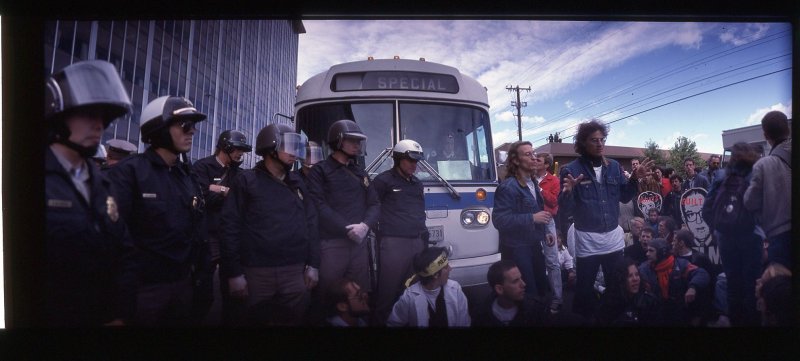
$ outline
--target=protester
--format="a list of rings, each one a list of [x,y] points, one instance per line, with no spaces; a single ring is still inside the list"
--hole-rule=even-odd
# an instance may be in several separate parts
[[[790,132],[786,115],[778,111],[771,111],[764,116],[761,123],[765,138],[771,147],[769,155],[758,160],[753,167],[750,185],[744,195],[744,204],[747,209],[756,213],[758,223],[766,234],[769,240],[768,257],[769,262],[778,262],[790,269],[792,262],[792,237],[791,228],[792,202],[791,143]]]
[[[704,289],[708,287],[709,277],[707,272],[682,258],[677,258],[670,254],[669,246],[665,239],[657,238],[648,242],[647,261],[639,266],[639,271],[646,290],[651,292],[660,298],[663,303],[663,318],[666,324],[674,326],[688,326],[690,319],[686,306],[695,301],[698,289]]]
[[[537,297],[531,297],[525,293],[526,283],[522,280],[522,276],[514,261],[506,259],[497,262],[490,266],[487,275],[487,281],[492,290],[487,299],[478,311],[474,321],[473,325],[480,327],[513,326],[522,326],[526,327],[537,326],[547,326],[551,324],[551,319],[547,312],[546,304]]]
[[[756,150],[751,144],[740,142],[733,145],[731,157],[722,178],[718,178],[712,186],[707,199],[703,207],[704,217],[714,230],[714,234],[718,242],[722,265],[728,281],[728,304],[730,321],[733,326],[754,326],[758,324],[758,315],[755,308],[755,302],[753,290],[761,268],[761,258],[762,240],[755,225],[754,215],[744,209],[736,209],[751,222],[748,229],[740,230],[714,224],[714,215],[718,214],[727,215],[727,209],[721,210],[716,208],[726,207],[727,200],[717,201],[717,198],[728,194],[741,200],[744,196],[743,190],[751,183],[753,165],[758,157]],[[742,224],[747,222],[737,222]]]
[[[647,159],[635,170],[630,179],[626,179],[618,162],[604,157],[604,147],[609,127],[596,119],[579,125],[575,140],[575,150],[581,157],[561,168],[560,175],[563,187],[559,197],[559,211],[574,216],[576,237],[577,279],[575,299],[573,303],[574,312],[589,318],[594,312],[597,300],[592,297],[592,284],[601,265],[606,269],[612,269],[623,260],[624,234],[618,223],[620,201],[624,203],[630,201],[638,190],[638,180],[649,176],[653,161]]]
[[[406,283],[407,288],[395,304],[387,322],[388,327],[417,327],[421,328],[434,327],[469,327],[471,322],[468,307],[467,299],[457,281],[448,279],[451,268],[449,264],[447,251],[441,247],[430,247],[415,256],[414,263],[415,274]]]
[[[521,141],[512,143],[508,153],[508,177],[502,181],[496,190],[491,218],[494,226],[499,231],[501,258],[514,260],[519,268],[526,285],[526,294],[544,296],[549,284],[545,269],[545,262],[543,252],[543,245],[548,246],[555,244],[555,227],[551,214],[544,209],[544,199],[536,182],[532,177],[535,167],[536,158],[530,142]]]
[[[332,283],[324,296],[328,316],[326,319],[326,325],[336,327],[365,327],[369,325],[366,319],[370,313],[368,293],[362,290],[358,284],[351,280],[346,278],[342,278]]]
[[[600,305],[595,315],[596,324],[600,326],[657,326],[662,324],[661,301],[654,295],[648,291],[641,284],[640,274],[635,261],[627,257],[624,262],[611,272],[610,277],[616,278],[618,282],[611,282],[620,286],[614,289],[608,289],[601,298]]]

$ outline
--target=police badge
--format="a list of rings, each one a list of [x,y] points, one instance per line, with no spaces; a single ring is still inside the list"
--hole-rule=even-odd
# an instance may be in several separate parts
[[[297,189],[296,191],[298,196],[301,201],[305,199],[303,199],[302,191],[301,193],[300,189]]]
[[[119,214],[117,205],[113,197],[112,196],[108,196],[106,200],[107,213],[112,222],[117,222],[119,218]]]
[[[364,178],[363,176],[363,183],[365,187],[368,187],[369,185],[369,179],[366,175]]]

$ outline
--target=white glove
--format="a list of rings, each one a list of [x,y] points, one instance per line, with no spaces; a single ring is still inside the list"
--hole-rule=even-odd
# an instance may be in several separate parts
[[[229,292],[232,297],[243,298],[248,297],[247,282],[244,275],[239,275],[241,276],[233,277],[228,279],[229,287]]]
[[[311,289],[316,286],[319,280],[319,270],[311,266],[307,266],[304,273],[304,279],[307,289]]]
[[[358,224],[352,224],[345,227],[348,231],[347,235],[349,239],[359,244],[361,243],[366,236],[368,231],[369,231],[369,227],[364,223],[362,222]]]

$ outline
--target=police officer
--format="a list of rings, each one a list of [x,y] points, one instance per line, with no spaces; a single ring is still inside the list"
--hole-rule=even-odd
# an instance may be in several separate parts
[[[382,173],[374,179],[373,184],[381,204],[379,222],[378,241],[379,257],[376,317],[378,323],[384,323],[392,309],[395,302],[404,289],[404,281],[413,273],[412,264],[414,256],[426,248],[427,234],[423,187],[422,183],[415,175],[418,160],[424,159],[422,147],[415,141],[407,139],[399,142],[394,146],[392,155],[394,162],[393,168]]]
[[[195,123],[206,119],[206,115],[197,111],[189,100],[181,97],[163,96],[152,101],[143,109],[141,117],[141,139],[150,146],[142,153],[124,159],[108,172],[118,196],[119,213],[129,226],[137,248],[140,286],[138,290],[135,322],[140,325],[186,325],[190,320],[192,301],[192,270],[202,263],[201,245],[205,237],[203,208],[204,202],[198,181],[186,160],[186,152],[190,151],[195,130]]]
[[[103,61],[85,61],[73,64],[54,74],[46,83],[46,116],[49,146],[45,149],[46,215],[44,299],[44,321],[47,326],[85,327],[124,324],[132,316],[135,297],[135,276],[131,268],[132,242],[124,221],[120,219],[115,198],[110,191],[110,183],[101,175],[98,167],[88,159],[96,153],[103,131],[115,119],[130,112],[130,100],[113,65]]]
[[[299,324],[307,306],[307,292],[318,283],[320,262],[316,212],[305,185],[297,174],[290,171],[295,161],[304,158],[306,147],[305,136],[295,132],[291,126],[280,124],[271,124],[260,131],[256,139],[256,154],[263,157],[252,170],[243,171],[233,179],[223,209],[220,227],[222,259],[221,273],[228,282],[230,296],[244,299],[250,308],[266,302],[274,302],[286,306],[293,311],[293,324]]]
[[[302,166],[298,172],[304,182],[308,183],[308,175],[313,165],[323,160],[323,153],[322,149],[319,144],[313,141],[308,141],[306,149],[305,157],[302,161]]]
[[[199,160],[192,165],[201,186],[206,204],[206,221],[208,233],[208,249],[210,256],[210,268],[202,272],[195,297],[195,316],[198,320],[202,320],[208,312],[213,302],[213,274],[220,260],[219,230],[220,216],[225,198],[229,193],[230,183],[237,175],[245,153],[253,149],[247,141],[247,137],[241,132],[234,130],[225,130],[219,136],[214,154],[210,156]],[[232,303],[228,296],[227,278],[220,277],[220,284],[222,304],[222,318],[227,324],[233,317],[233,313],[238,312],[236,302]]]
[[[328,130],[327,141],[333,153],[327,158],[313,166],[309,175],[309,190],[319,213],[319,232],[321,252],[320,277],[320,287],[324,290],[334,281],[344,277],[354,280],[366,292],[371,291],[367,244],[364,240],[370,228],[375,228],[381,207],[375,190],[371,187],[368,176],[364,169],[355,162],[356,157],[364,155],[365,145],[367,138],[354,121],[345,119],[334,122]]]
[[[138,148],[133,144],[127,141],[120,139],[112,139],[106,142],[106,149],[107,153],[106,162],[106,169],[112,167],[121,160],[131,155],[136,154]]]

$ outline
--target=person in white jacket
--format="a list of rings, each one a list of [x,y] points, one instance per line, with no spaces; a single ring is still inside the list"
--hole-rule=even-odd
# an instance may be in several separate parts
[[[471,323],[467,299],[460,286],[457,282],[449,279],[450,268],[447,251],[441,247],[430,247],[415,256],[413,264],[415,273],[406,283],[406,289],[395,304],[387,322],[388,327],[469,327]],[[419,281],[412,284],[415,280]]]

